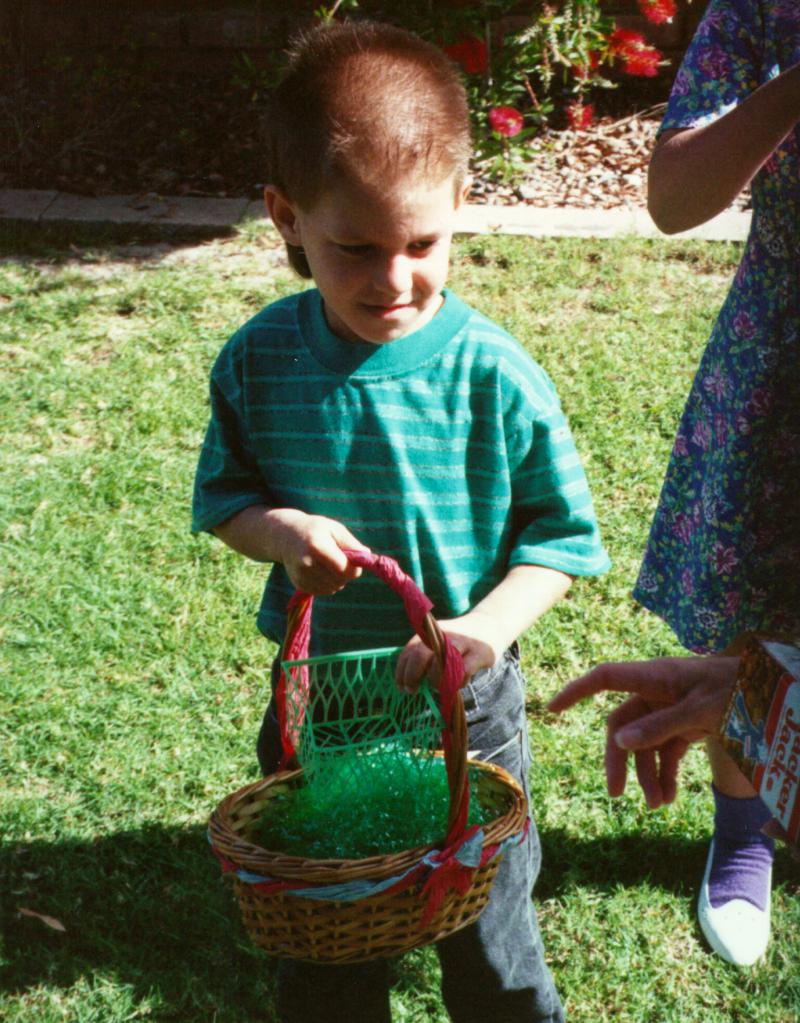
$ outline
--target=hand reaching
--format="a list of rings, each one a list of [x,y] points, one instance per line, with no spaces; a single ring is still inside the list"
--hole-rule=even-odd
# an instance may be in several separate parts
[[[621,795],[626,786],[628,753],[633,752],[637,776],[649,807],[654,808],[673,801],[676,795],[678,766],[689,745],[717,732],[736,676],[738,657],[710,657],[664,658],[641,662],[603,664],[565,686],[548,704],[548,709],[558,713],[580,701],[603,691],[625,692],[633,694],[608,716],[605,767],[609,795]]]

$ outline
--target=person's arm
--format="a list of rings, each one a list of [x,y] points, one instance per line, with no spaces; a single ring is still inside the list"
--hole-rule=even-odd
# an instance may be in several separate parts
[[[648,172],[648,210],[658,228],[668,234],[684,231],[703,223],[727,208],[750,181],[780,143],[800,120],[800,63],[757,89],[739,105],[715,121],[700,127],[665,131],[655,147]]]
[[[677,788],[677,767],[689,745],[717,733],[736,677],[739,657],[693,656],[684,658],[662,658],[649,661],[601,664],[585,675],[569,683],[548,703],[548,709],[557,713],[601,692],[621,692],[633,694],[608,716],[605,767],[609,794],[616,797],[625,791],[629,753],[633,753],[638,779],[649,807],[654,808],[674,800]]]
[[[464,616],[438,622],[463,657],[466,680],[482,668],[493,667],[508,646],[560,599],[564,596],[572,582],[572,577],[554,569],[532,564],[520,564],[512,567],[500,583]],[[432,664],[433,654],[416,636],[405,647],[399,658],[396,677],[399,687],[412,692]]]
[[[365,547],[340,523],[331,519],[289,508],[271,508],[266,505],[251,505],[213,529],[215,535],[237,552],[258,562],[282,563],[291,582],[297,590],[319,596],[326,596],[339,591],[347,582],[361,575],[361,569],[351,564],[343,553],[343,549]]]
[[[609,794],[615,797],[624,793],[629,752],[635,756],[637,775],[649,807],[654,808],[673,801],[676,793],[676,772],[681,758],[690,744],[718,734],[739,669],[739,658],[727,656],[694,656],[683,658],[662,658],[649,661],[601,664],[583,676],[569,683],[548,702],[548,710],[558,713],[602,692],[621,692],[633,694],[608,716],[605,764]],[[773,818],[763,829],[764,833],[787,843],[793,858],[800,862],[800,847],[793,845],[787,834]]]

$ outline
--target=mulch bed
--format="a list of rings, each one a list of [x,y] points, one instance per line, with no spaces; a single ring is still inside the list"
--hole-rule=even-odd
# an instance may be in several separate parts
[[[530,168],[522,181],[512,186],[499,184],[486,178],[478,171],[470,202],[507,205],[524,204],[539,207],[561,207],[603,209],[626,207],[645,207],[647,202],[647,169],[666,104],[660,103],[643,111],[620,118],[602,117],[587,129],[551,132],[532,141]],[[750,205],[749,189],[745,189],[733,205],[738,209],[748,209]]]
[[[587,129],[554,131],[532,140],[530,162],[523,179],[512,186],[491,181],[478,171],[470,201],[492,204],[523,204],[541,207],[608,208],[646,205],[646,180],[647,166],[655,140],[663,104],[643,112],[616,119],[604,116]]]

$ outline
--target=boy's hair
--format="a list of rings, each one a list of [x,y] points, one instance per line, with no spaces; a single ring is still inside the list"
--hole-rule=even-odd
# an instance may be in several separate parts
[[[304,210],[310,210],[326,189],[344,180],[373,185],[417,172],[437,183],[453,174],[455,191],[460,192],[467,177],[471,149],[469,111],[465,89],[458,70],[441,50],[411,33],[385,23],[367,21],[325,22],[296,36],[290,48],[288,66],[276,90],[265,121],[268,181]],[[312,277],[302,250],[287,243],[289,262],[302,277]]]

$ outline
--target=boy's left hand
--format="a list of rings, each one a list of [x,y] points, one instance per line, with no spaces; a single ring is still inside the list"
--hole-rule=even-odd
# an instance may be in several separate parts
[[[465,670],[464,683],[480,669],[495,666],[504,648],[500,643],[500,631],[496,622],[491,615],[474,609],[467,614],[451,620],[440,621],[439,625],[462,656]],[[433,653],[416,635],[408,643],[400,654],[396,672],[397,687],[408,693],[416,692],[424,675],[428,674],[435,685],[438,681],[439,671]]]
[[[461,654],[464,661],[464,678],[462,685],[478,671],[495,665],[506,648],[567,592],[572,578],[562,572],[539,565],[523,563],[512,566],[501,582],[467,613],[453,619],[439,621],[440,626]],[[415,692],[423,676],[427,673],[435,685],[438,681],[438,671],[433,654],[416,636],[406,645],[399,658],[396,676],[397,687],[408,692]]]

